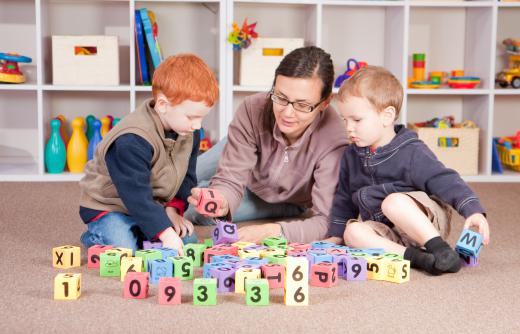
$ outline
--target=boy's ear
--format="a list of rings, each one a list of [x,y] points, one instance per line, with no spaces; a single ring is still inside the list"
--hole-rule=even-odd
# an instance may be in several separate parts
[[[162,114],[163,114],[166,112],[167,106],[169,103],[169,102],[165,95],[161,93],[160,92],[157,96],[157,100],[155,101],[155,105],[154,109],[158,112]]]
[[[381,115],[383,119],[383,124],[385,127],[392,126],[393,126],[395,120],[396,114],[396,112],[395,107],[391,106],[387,106],[381,113]]]
[[[334,97],[332,93],[328,98],[323,101],[321,105],[322,106],[321,110],[323,110],[327,108],[331,102],[331,101],[333,98]]]

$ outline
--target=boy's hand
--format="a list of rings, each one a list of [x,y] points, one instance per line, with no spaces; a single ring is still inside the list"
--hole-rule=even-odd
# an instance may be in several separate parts
[[[166,210],[167,215],[171,222],[173,226],[175,232],[182,238],[193,233],[194,228],[192,223],[188,220],[185,219],[177,213],[176,209],[172,207],[168,207],[164,210]]]
[[[464,225],[464,229],[468,229],[472,227],[474,227],[478,228],[478,232],[483,236],[483,244],[488,246],[490,238],[490,234],[488,222],[484,215],[480,213],[475,213],[467,218]]]
[[[226,216],[229,212],[229,205],[227,200],[225,197],[221,196],[221,207],[214,213],[209,215],[205,213],[204,212],[204,216],[219,217],[221,217]],[[201,188],[192,188],[191,192],[191,196],[188,197],[188,202],[192,205],[197,209],[197,205],[198,205],[201,193]]]
[[[163,247],[175,249],[178,251],[179,256],[183,256],[184,255],[183,248],[183,243],[181,239],[173,229],[172,227],[168,227],[159,237],[163,244]]]
[[[239,228],[238,231],[239,241],[253,242],[259,245],[265,238],[280,235],[282,230],[280,225],[276,223],[266,223],[264,224],[252,225]]]

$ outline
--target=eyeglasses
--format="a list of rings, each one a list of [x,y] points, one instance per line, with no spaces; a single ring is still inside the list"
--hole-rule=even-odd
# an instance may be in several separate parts
[[[299,112],[306,113],[310,113],[314,111],[316,107],[320,105],[323,101],[324,100],[320,100],[319,102],[314,105],[309,104],[304,102],[293,101],[289,101],[289,100],[274,93],[274,90],[271,90],[270,95],[272,101],[277,104],[283,106],[288,106],[290,103],[293,107],[293,109]]]

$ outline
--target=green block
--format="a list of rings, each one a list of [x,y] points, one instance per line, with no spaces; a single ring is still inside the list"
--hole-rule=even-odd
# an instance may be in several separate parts
[[[198,278],[194,280],[193,289],[193,305],[217,305],[217,280],[214,278]]]
[[[274,254],[276,255],[271,255],[267,257],[268,260],[270,264],[277,264],[284,265],[285,267],[287,260],[287,255],[281,254]]]
[[[351,253],[348,253],[349,256],[354,257],[368,258],[373,257],[370,254],[362,252],[355,252]]]
[[[204,244],[205,244],[207,248],[209,248],[213,247],[214,243],[213,244],[213,239],[211,238],[206,239],[204,240]]]
[[[269,305],[269,287],[267,279],[248,279],[245,281],[246,299],[246,305],[253,306],[262,306]]]
[[[203,265],[204,261],[204,250],[208,247],[204,244],[186,244],[183,249],[186,256],[191,258],[195,267],[200,267]]]
[[[120,265],[121,253],[117,252],[106,251],[100,254],[100,276],[105,277],[116,277],[120,276]]]
[[[281,245],[272,246],[274,247],[272,248],[283,250],[285,255],[286,254],[288,250],[292,250],[294,248],[284,244]]]
[[[263,240],[263,245],[270,247],[276,247],[282,245],[287,245],[287,241],[285,238],[281,237],[268,237]]]
[[[194,267],[193,262],[191,258],[186,256],[178,256],[176,257],[167,257],[173,264],[173,276],[178,277],[182,280],[193,280]]]
[[[148,249],[144,250],[137,250],[135,253],[135,257],[141,257],[143,260],[143,267],[142,271],[147,273],[148,269],[148,261],[151,260],[162,259],[162,253],[160,250],[152,249]]]

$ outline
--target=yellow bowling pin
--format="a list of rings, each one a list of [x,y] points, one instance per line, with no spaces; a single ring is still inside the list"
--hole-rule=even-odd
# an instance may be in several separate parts
[[[83,173],[85,165],[87,161],[88,141],[84,131],[84,121],[82,117],[78,117],[73,120],[72,125],[73,131],[67,149],[67,163],[70,173]]]
[[[101,131],[101,135],[103,139],[107,133],[110,129],[110,126],[111,122],[110,118],[105,116],[106,117],[101,118],[101,124],[102,122]]]

